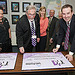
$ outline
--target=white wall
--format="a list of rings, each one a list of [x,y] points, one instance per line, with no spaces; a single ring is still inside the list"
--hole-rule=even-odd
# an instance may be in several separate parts
[[[67,5],[68,4],[71,4],[73,7],[74,14],[75,12],[75,8],[74,10],[75,6],[75,0],[66,0]]]
[[[11,29],[13,33],[15,30],[15,26],[17,26],[13,24],[12,26],[11,18],[12,20],[11,15],[20,15],[20,17],[24,14],[26,13],[24,11],[23,13],[22,7],[23,9],[22,4],[22,2],[30,2],[32,6],[33,4],[33,2],[41,2],[43,6],[45,2],[43,1],[45,0],[37,0],[39,1],[35,0],[36,1],[32,0],[10,0],[9,2],[10,10],[11,8],[11,2],[19,2],[19,12],[11,12],[11,9],[10,12],[10,19]]]

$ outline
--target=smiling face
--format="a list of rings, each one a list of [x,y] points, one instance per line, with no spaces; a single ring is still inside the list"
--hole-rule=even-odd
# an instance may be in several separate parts
[[[55,11],[54,10],[50,10],[49,15],[50,13],[50,17],[53,17],[55,13]]]
[[[36,10],[35,9],[30,9],[32,10],[28,10],[27,16],[29,20],[30,19],[31,20],[35,18],[36,12]]]
[[[71,20],[73,13],[72,11],[71,13],[71,8],[70,7],[62,9],[62,13],[63,19],[67,22]]]
[[[46,12],[45,9],[43,9],[40,11],[41,17],[45,17],[44,16]]]
[[[0,9],[0,20],[2,20],[3,16],[3,10]]]

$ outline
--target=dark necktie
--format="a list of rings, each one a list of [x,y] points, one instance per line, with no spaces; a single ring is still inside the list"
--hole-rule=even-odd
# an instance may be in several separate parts
[[[49,22],[47,30],[49,31],[49,28],[52,20],[53,19],[49,18]]]
[[[36,37],[35,39],[36,35],[34,27],[33,21],[31,21],[31,28],[32,40],[32,44],[35,48],[36,44]]]
[[[69,23],[66,25],[68,26],[67,29],[65,38],[64,49],[67,50],[68,48],[69,39],[70,27]]]
[[[52,18],[50,16],[49,20],[49,24],[51,24]]]

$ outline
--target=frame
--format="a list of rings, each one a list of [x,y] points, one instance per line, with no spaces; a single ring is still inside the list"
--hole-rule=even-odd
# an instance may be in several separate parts
[[[11,2],[11,11],[14,12],[19,12],[19,2]]]
[[[38,12],[41,6],[41,3],[34,3],[34,4],[36,7],[36,12]]]
[[[19,19],[19,15],[12,15],[12,24],[16,24]]]
[[[7,14],[7,1],[5,0],[0,0],[0,6],[3,7],[3,13],[6,14]]]
[[[26,7],[32,3],[27,2],[23,2],[22,6],[23,4],[23,12],[27,11],[26,10]]]

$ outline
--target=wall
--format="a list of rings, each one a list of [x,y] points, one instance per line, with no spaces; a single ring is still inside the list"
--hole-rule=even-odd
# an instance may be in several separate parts
[[[31,2],[31,4],[32,6],[34,2],[39,2],[40,3],[41,1],[42,5],[42,6],[46,6],[45,3],[46,5],[46,0],[7,0],[7,8],[8,14],[4,14],[4,16],[8,18],[11,29],[12,41],[12,45],[16,45],[16,33],[15,35],[16,28],[16,24],[12,24],[12,19],[11,15],[20,15],[20,17],[24,14],[26,13],[22,11],[23,6],[22,8],[22,2]],[[11,9],[11,2],[19,2],[19,10],[21,11],[17,12],[12,12]],[[75,3],[74,5],[75,1],[73,0],[65,0],[66,2],[67,3],[72,5],[74,9],[75,5]],[[75,13],[75,8],[74,11]]]
[[[75,6],[75,0],[66,0],[67,5],[68,4],[71,4],[73,7],[74,14],[75,12],[75,8],[74,10]]]

